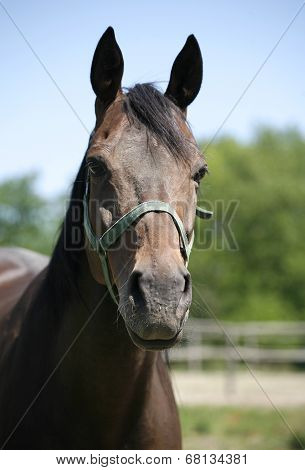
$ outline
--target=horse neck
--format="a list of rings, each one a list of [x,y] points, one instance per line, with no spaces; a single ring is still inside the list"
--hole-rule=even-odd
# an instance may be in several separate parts
[[[85,395],[106,394],[109,398],[109,389],[114,397],[120,394],[126,399],[128,393],[135,393],[134,387],[139,388],[139,381],[145,387],[152,377],[158,353],[144,351],[134,346],[126,329],[125,324],[108,292],[106,287],[97,283],[93,278],[90,271],[85,252],[79,252],[80,261],[79,271],[74,292],[61,315],[62,317],[55,353],[55,362],[60,361],[62,356],[66,355],[60,369],[61,379],[66,382],[68,376],[74,394],[79,387],[80,377],[83,378],[82,390]],[[69,348],[69,354],[65,353]]]
[[[1,382],[6,384],[2,392],[0,386],[0,419],[8,424],[5,429],[11,430],[33,398],[39,396],[38,408],[33,407],[31,413],[38,413],[51,429],[54,425],[57,433],[62,433],[62,439],[71,438],[71,446],[79,445],[92,446],[92,438],[97,449],[101,432],[101,422],[112,422],[106,447],[116,444],[132,413],[137,415],[139,406],[144,408],[151,396],[151,385],[156,376],[158,353],[146,352],[135,347],[129,337],[123,319],[117,316],[117,309],[105,287],[96,283],[90,273],[85,253],[79,251],[79,268],[74,288],[66,292],[66,300],[60,310],[54,290],[50,290],[50,282],[43,272],[34,282],[26,297],[15,312],[15,316],[23,315],[25,319],[17,342],[6,362],[7,366],[1,372]],[[75,434],[80,434],[81,442],[75,441]],[[59,259],[56,268],[63,269]],[[75,420],[75,429],[70,428]],[[134,411],[133,402],[138,408]]]

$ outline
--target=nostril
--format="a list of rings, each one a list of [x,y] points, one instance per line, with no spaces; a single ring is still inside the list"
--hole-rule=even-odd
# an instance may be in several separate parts
[[[188,293],[190,289],[191,285],[191,277],[189,272],[187,272],[184,276],[185,286],[184,284],[184,289],[183,293]]]
[[[130,295],[133,297],[135,301],[138,300],[140,295],[141,295],[140,280],[142,276],[142,272],[137,270],[135,270],[132,274],[129,281],[130,288]]]

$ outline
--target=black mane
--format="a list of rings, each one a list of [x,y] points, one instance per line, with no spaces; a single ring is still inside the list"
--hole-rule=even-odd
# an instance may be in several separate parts
[[[175,104],[155,87],[154,84],[146,83],[144,84],[137,84],[132,88],[127,89],[126,97],[123,103],[123,109],[130,121],[137,125],[142,124],[147,128],[148,132],[152,134],[176,159],[182,160],[187,160],[187,145],[185,137],[179,129],[174,118],[174,113],[179,114],[185,122],[185,116]]]
[[[61,229],[57,242],[53,251],[51,259],[47,270],[45,282],[47,283],[51,301],[57,311],[68,301],[68,294],[73,290],[78,292],[76,281],[80,263],[79,256],[80,252],[84,249],[85,240],[83,222],[84,219],[83,198],[85,192],[86,178],[86,158],[84,157],[72,188],[69,205]]]

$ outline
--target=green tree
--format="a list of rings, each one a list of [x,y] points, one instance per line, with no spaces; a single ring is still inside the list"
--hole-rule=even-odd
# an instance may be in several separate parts
[[[23,247],[46,254],[50,254],[54,241],[58,224],[58,219],[56,212],[51,204],[35,192],[35,184],[37,176],[35,174],[31,174],[17,178],[6,180],[0,184],[0,246],[13,245]]]
[[[196,237],[202,240],[205,229],[211,231],[211,246],[196,245],[190,266],[193,274],[195,301],[193,315],[208,316],[203,298],[219,318],[245,320],[304,319],[305,307],[305,246],[304,242],[305,224],[304,212],[305,190],[304,180],[305,168],[305,140],[296,130],[287,130],[280,133],[267,128],[258,130],[252,142],[248,144],[242,144],[231,138],[223,138],[208,147],[206,153],[211,173],[203,183],[204,197],[202,201],[209,201],[216,210],[214,218],[211,222],[202,222]],[[232,250],[226,245],[220,250],[224,232],[219,230],[223,217],[219,200],[223,201],[224,208],[231,206],[229,201],[238,201],[239,205],[232,219],[231,227],[238,246],[238,250]]]

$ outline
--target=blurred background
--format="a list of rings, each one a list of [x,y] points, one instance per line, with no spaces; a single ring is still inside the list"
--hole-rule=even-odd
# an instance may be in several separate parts
[[[138,82],[154,81],[162,90],[166,87],[173,61],[190,33],[195,34],[201,46],[204,63],[204,86],[188,113],[190,125],[208,160],[210,173],[201,186],[201,204],[215,212],[213,220],[196,223],[196,240],[191,259],[194,299],[191,316],[183,343],[170,354],[174,385],[182,421],[185,448],[260,449],[301,448],[305,446],[305,234],[304,202],[305,149],[304,72],[305,9],[300,1],[208,1],[190,0],[185,2],[106,2],[90,1],[19,2],[12,0],[0,3],[1,113],[0,246],[19,246],[50,255],[65,211],[65,202],[86,148],[90,131],[94,124],[94,97],[88,78],[95,45],[107,26],[113,26],[125,59],[124,86],[130,86]]]

